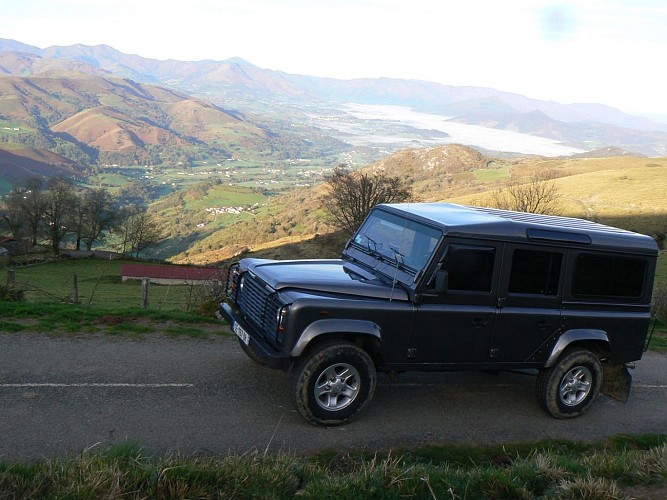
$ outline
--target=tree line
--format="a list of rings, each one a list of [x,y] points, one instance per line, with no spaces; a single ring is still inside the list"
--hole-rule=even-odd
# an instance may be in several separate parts
[[[372,208],[379,203],[394,203],[414,201],[412,189],[403,178],[390,175],[382,171],[371,173],[350,170],[345,164],[341,164],[329,175],[325,177],[327,191],[321,198],[322,204],[329,216],[328,221],[331,225],[351,236],[362,223]],[[510,179],[503,185],[494,190],[488,198],[481,200],[480,205],[511,211],[557,215],[561,213],[561,195],[555,183],[554,173],[547,172],[524,179]]]
[[[84,246],[89,252],[95,246],[103,245],[113,239],[113,247],[120,252],[139,256],[140,252],[160,239],[161,234],[152,217],[143,206],[132,204],[123,204],[105,189],[77,188],[66,178],[56,177],[47,180],[32,176],[14,187],[3,199],[1,214],[2,230],[16,240],[23,241],[31,247],[43,244],[48,245],[54,255],[59,256],[65,246],[79,250]]]

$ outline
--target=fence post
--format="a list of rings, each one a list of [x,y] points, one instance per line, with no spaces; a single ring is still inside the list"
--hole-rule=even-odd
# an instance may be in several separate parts
[[[150,279],[148,278],[142,278],[141,285],[141,308],[149,308],[149,299]]]
[[[15,269],[8,269],[7,272],[7,287],[12,289],[15,285],[16,281],[16,273]]]
[[[72,295],[71,297],[72,303],[77,304],[79,303],[79,295],[78,280],[78,276],[75,272],[72,278]]]

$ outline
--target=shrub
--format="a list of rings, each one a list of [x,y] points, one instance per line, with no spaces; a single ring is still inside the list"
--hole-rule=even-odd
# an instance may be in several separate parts
[[[667,286],[659,286],[654,290],[653,297],[653,311],[657,318],[665,323],[667,320]]]
[[[14,286],[0,285],[0,301],[9,302],[19,302],[24,300],[25,296],[25,291]]]

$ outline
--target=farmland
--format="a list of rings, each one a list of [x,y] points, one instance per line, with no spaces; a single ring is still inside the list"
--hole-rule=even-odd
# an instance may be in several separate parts
[[[180,164],[173,166],[131,166],[109,165],[94,168],[94,173],[86,178],[85,183],[92,187],[105,187],[111,189],[123,188],[132,182],[140,181],[145,184],[159,187],[162,195],[188,187],[200,182],[218,180],[226,184],[252,188],[261,188],[274,193],[293,186],[309,186],[321,181],[323,173],[329,170],[332,166],[323,161],[311,160],[287,160],[280,162],[260,160],[225,159],[215,163],[203,162],[194,162],[192,166]]]
[[[126,260],[86,259],[67,259],[16,268],[16,288],[24,290],[26,301],[33,303],[64,303],[71,302],[75,275],[78,287],[78,301],[81,305],[101,309],[117,309],[139,307],[141,296],[141,282],[137,280],[121,281],[121,266]],[[170,311],[187,311],[195,308],[200,300],[202,291],[197,286],[173,285],[154,285],[150,286],[150,307],[155,310]],[[2,274],[3,283],[6,282],[6,268]]]

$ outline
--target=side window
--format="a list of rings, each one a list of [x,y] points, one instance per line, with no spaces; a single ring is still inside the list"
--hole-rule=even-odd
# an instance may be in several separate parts
[[[581,254],[577,256],[574,276],[572,293],[576,296],[584,296],[600,298],[622,297],[627,298],[638,298],[642,296],[647,263],[645,259],[617,256],[590,254]]]
[[[508,293],[554,296],[558,294],[558,287],[562,264],[562,254],[557,252],[540,251],[519,249],[513,251]]]
[[[491,247],[483,247],[451,245],[448,249],[446,257],[442,268],[448,272],[448,289],[454,291],[491,292],[492,288],[494,264],[495,258],[495,248]]]

